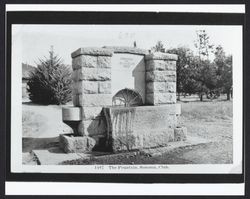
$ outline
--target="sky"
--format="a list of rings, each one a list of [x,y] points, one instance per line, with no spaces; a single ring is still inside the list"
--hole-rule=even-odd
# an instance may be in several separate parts
[[[35,66],[39,58],[48,57],[48,52],[52,45],[56,54],[63,59],[64,63],[71,65],[71,53],[81,47],[92,47],[115,46],[132,46],[135,40],[138,48],[149,49],[157,43],[157,41],[162,41],[166,49],[182,46],[186,46],[195,51],[194,42],[196,39],[196,30],[206,30],[206,31],[210,38],[210,43],[216,46],[221,45],[227,54],[234,54],[237,43],[240,40],[234,39],[241,37],[241,26],[224,26],[220,25],[212,26],[182,25],[13,25],[12,30],[12,45],[18,46],[22,58],[22,62]]]

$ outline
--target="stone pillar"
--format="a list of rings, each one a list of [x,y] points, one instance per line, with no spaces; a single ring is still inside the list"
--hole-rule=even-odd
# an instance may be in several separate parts
[[[112,51],[102,48],[80,48],[71,54],[72,58],[72,63],[73,71],[72,75],[73,83],[73,102],[74,106],[81,107],[82,120],[78,127],[78,134],[83,136],[87,136],[94,137],[103,136],[105,131],[105,123],[100,113],[103,107],[112,105],[111,82],[111,61]]]
[[[175,104],[176,102],[176,67],[177,55],[157,52],[155,53],[146,55],[145,57],[146,65],[146,104],[152,105],[171,104]]]

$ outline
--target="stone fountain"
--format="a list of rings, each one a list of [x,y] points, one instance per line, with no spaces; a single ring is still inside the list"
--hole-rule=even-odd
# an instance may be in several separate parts
[[[157,52],[153,53],[138,48],[120,47],[104,47],[102,48],[80,48],[71,54],[73,71],[72,75],[73,83],[72,93],[73,107],[67,107],[62,109],[63,121],[73,129],[74,134],[64,134],[60,135],[60,147],[67,153],[77,152],[81,153],[90,152],[94,150],[120,152],[155,147],[166,146],[168,142],[177,141],[181,141],[186,139],[186,127],[177,127],[177,117],[180,113],[180,105],[176,103],[176,67],[177,55]]]

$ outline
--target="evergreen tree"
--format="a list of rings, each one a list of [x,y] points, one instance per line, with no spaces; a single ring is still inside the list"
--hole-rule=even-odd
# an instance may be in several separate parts
[[[53,47],[49,52],[49,58],[40,59],[36,69],[31,73],[30,78],[27,84],[28,86],[29,97],[32,102],[40,104],[64,104],[71,100],[71,73],[70,69],[65,66],[62,62],[61,58],[54,54]]]

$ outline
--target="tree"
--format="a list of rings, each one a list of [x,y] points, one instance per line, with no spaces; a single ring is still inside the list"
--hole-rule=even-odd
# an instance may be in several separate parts
[[[71,72],[62,62],[61,58],[55,55],[54,54],[53,47],[49,52],[49,58],[40,59],[36,69],[31,73],[31,77],[27,84],[28,86],[29,97],[32,102],[40,104],[64,104],[71,100]]]
[[[209,58],[210,53],[214,52],[213,51],[213,46],[215,45],[210,44],[209,38],[210,38],[206,32],[205,30],[197,30],[196,32],[197,38],[195,42],[195,46],[198,50],[198,54],[200,59],[203,60],[208,60]]]
[[[209,60],[209,56],[212,51],[213,53],[213,45],[210,44],[209,37],[205,30],[198,30],[197,32],[196,30],[197,38],[195,42],[195,47],[197,48],[198,52],[198,60],[195,61],[199,63],[195,63],[196,67],[196,72],[197,90],[200,97],[200,101],[203,101],[203,95],[209,92],[211,92],[211,89],[215,87],[214,86],[216,83],[215,72],[214,67]]]
[[[180,100],[180,94],[182,93],[187,94],[192,94],[194,90],[194,80],[191,78],[192,74],[192,68],[190,64],[193,56],[193,52],[188,48],[184,46],[182,46],[180,47],[167,50],[168,53],[176,54],[178,55],[178,59],[176,63],[177,81],[177,85],[176,85],[178,100]]]
[[[162,42],[163,41],[158,41],[154,47],[152,47],[152,50],[155,52],[163,52],[164,54],[165,50],[164,46]]]
[[[217,71],[218,79],[217,87],[221,88],[222,92],[227,94],[227,100],[230,100],[230,96],[232,89],[232,55],[226,56],[226,54],[223,48],[220,45],[216,47],[214,63],[215,63],[217,67]]]

